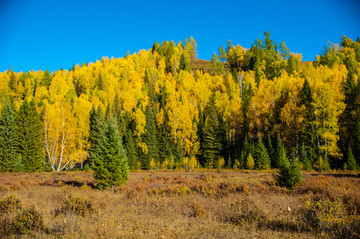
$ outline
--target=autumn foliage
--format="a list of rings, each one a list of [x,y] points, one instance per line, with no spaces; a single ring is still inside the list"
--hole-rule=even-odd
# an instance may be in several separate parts
[[[276,166],[276,145],[283,144],[285,155],[301,163],[300,152],[306,153],[308,161],[300,167],[323,169],[324,159],[334,168],[343,168],[347,153],[351,147],[356,162],[352,161],[353,169],[357,168],[360,162],[360,96],[359,92],[360,60],[360,42],[344,37],[340,45],[329,45],[313,64],[301,62],[301,55],[289,52],[284,42],[278,45],[270,39],[270,34],[266,32],[263,40],[256,40],[249,50],[229,42],[226,49],[222,46],[210,62],[210,67],[193,67],[197,57],[197,44],[193,38],[176,44],[172,41],[154,44],[152,48],[121,58],[103,58],[93,63],[74,65],[72,69],[52,72],[42,70],[16,73],[11,69],[0,74],[0,108],[11,104],[17,115],[26,102],[33,102],[42,124],[41,169],[37,166],[34,170],[49,170],[58,171],[75,168],[92,168],[91,150],[97,145],[92,145],[94,132],[90,113],[94,108],[98,113],[99,129],[111,118],[115,123],[125,150],[130,169],[162,169],[183,167],[187,169],[202,167],[216,168],[220,159],[226,167],[265,169]],[[249,167],[247,160],[251,153],[254,163]],[[24,165],[26,158],[13,157]],[[9,171],[6,165],[1,163],[1,171]]]

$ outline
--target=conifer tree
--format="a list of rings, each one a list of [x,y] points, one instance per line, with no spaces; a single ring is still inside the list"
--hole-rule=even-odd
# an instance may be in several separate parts
[[[280,166],[280,170],[279,171],[274,177],[276,181],[281,187],[285,187],[289,189],[293,189],[296,185],[301,184],[303,178],[301,170],[299,165],[296,159],[291,159],[290,161],[285,157],[283,162]]]
[[[261,139],[260,139],[257,146],[255,150],[255,168],[259,170],[264,169],[270,169],[270,159],[267,151]]]
[[[254,151],[251,144],[249,143],[248,138],[246,133],[243,143],[242,150],[242,151],[244,154],[245,160],[250,152],[251,153],[254,155]]]
[[[11,104],[9,104],[4,106],[2,110],[0,121],[0,172],[8,171],[12,172],[21,170],[21,158],[19,154],[17,149],[18,143],[16,142],[17,138],[16,130],[15,113],[13,108]]]
[[[181,56],[179,66],[179,70],[183,70],[186,71],[191,72],[191,67],[190,60],[186,55],[184,52]]]
[[[250,128],[250,120],[248,116],[249,110],[250,110],[251,100],[254,94],[251,84],[247,84],[243,82],[242,86],[241,86],[243,90],[242,91],[241,100],[242,98],[242,114],[244,121],[243,125],[242,126],[242,131],[246,138]]]
[[[303,143],[301,148],[300,155],[300,162],[302,163],[304,171],[305,170],[311,170],[312,167],[308,157],[307,154],[307,152]]]
[[[244,168],[246,167],[246,158],[245,154],[246,155],[245,151],[241,151],[240,158],[238,162],[239,165],[238,166],[243,169]]]
[[[173,150],[177,146],[171,138],[169,123],[168,113],[167,113],[166,109],[163,109],[164,113],[164,123],[158,127],[158,146],[160,150],[159,151],[159,158],[160,162],[164,162],[165,160],[170,158],[170,156],[173,152]]]
[[[219,57],[214,53],[212,58],[210,59],[210,63],[209,72],[213,75],[222,75],[224,72],[224,65],[223,63],[219,61]]]
[[[280,168],[281,164],[285,161],[286,155],[285,147],[284,146],[281,141],[280,137],[278,135],[277,140],[277,144],[276,149],[274,153],[274,157],[273,168]]]
[[[269,155],[270,160],[271,164],[272,168],[273,167],[273,163],[275,154],[274,153],[274,149],[272,145],[272,141],[270,135],[271,134],[268,134],[266,144],[266,148]]]
[[[118,125],[119,131],[121,136],[124,137],[126,134],[127,123],[123,114],[122,113],[121,105],[120,102],[119,97],[116,93],[113,103],[110,108],[110,113],[112,118],[114,118],[117,125]]]
[[[135,142],[132,131],[130,130],[128,130],[126,134],[124,145],[127,153],[128,163],[130,169],[135,169],[137,165],[136,166],[137,155],[137,151]]]
[[[222,62],[225,62],[223,61],[227,60],[227,54],[224,47],[221,45],[218,50],[219,57]]]
[[[227,168],[230,169],[232,168],[232,162],[231,155],[229,155],[229,157],[227,161]]]
[[[353,134],[354,150],[354,156],[356,161],[359,166],[360,164],[360,114],[357,119],[357,121],[354,130]]]
[[[90,142],[89,157],[88,163],[91,169],[92,167],[93,169],[93,159],[97,156],[95,156],[98,151],[99,151],[101,136],[104,130],[104,123],[102,117],[102,111],[100,105],[97,110],[93,104],[93,106],[89,116],[90,120],[90,125],[89,144]]]
[[[37,111],[34,100],[28,102],[25,100],[21,106],[18,113],[16,117],[17,131],[17,135],[16,140],[18,144],[18,152],[21,157],[23,168],[24,171],[29,172],[39,171],[43,169],[44,163],[43,149],[42,142],[43,137],[42,132],[42,124],[41,119]]]
[[[205,121],[204,130],[203,147],[202,145],[203,150],[202,155],[203,160],[202,161],[202,165],[205,167],[209,167],[210,162],[215,162],[220,155],[221,149],[221,143],[219,139],[219,122],[217,113],[215,108],[213,96],[209,104],[210,104],[208,108],[208,113]]]
[[[344,163],[344,169],[351,170],[356,170],[357,168],[356,161],[353,154],[352,149],[349,143],[346,157],[345,165]]]
[[[339,120],[342,130],[341,135],[343,146],[343,151],[346,152],[346,147],[350,142],[352,147],[354,147],[353,143],[357,144],[356,133],[357,132],[353,130],[358,128],[360,113],[359,114],[360,105],[359,100],[355,100],[360,97],[360,85],[356,78],[356,68],[357,62],[353,59],[346,59],[347,62],[344,64],[347,66],[348,72],[347,78],[343,84],[343,89],[345,96],[344,100],[345,108],[343,112],[340,116],[340,120]],[[356,157],[358,153],[357,148],[353,148]]]
[[[302,141],[304,142],[306,150],[307,150],[309,158],[311,163],[314,163],[318,157],[318,138],[317,131],[315,123],[315,110],[313,104],[313,97],[310,85],[307,79],[305,79],[301,92],[301,103],[305,105],[306,109],[305,117],[303,123]]]
[[[137,164],[138,160],[138,148],[135,141],[134,136],[134,131],[136,127],[135,121],[131,118],[128,112],[127,111],[123,117],[124,125],[126,125],[126,129],[121,129],[121,127],[119,127],[119,131],[125,130],[125,135],[122,136],[124,146],[127,154],[128,164],[130,169],[134,169],[138,168]]]
[[[112,186],[115,186],[126,183],[128,179],[128,166],[126,153],[123,147],[120,134],[116,124],[110,121],[106,126],[105,130],[101,136],[99,143],[97,152],[93,155],[94,171],[94,177],[97,182],[97,187],[100,189],[108,188]]]
[[[146,118],[146,127],[145,125],[146,132],[143,136],[143,140],[146,145],[148,150],[147,153],[141,153],[141,162],[142,166],[145,170],[149,168],[149,164],[151,159],[154,159],[155,162],[159,161],[159,155],[158,140],[157,135],[156,118],[156,114],[154,104],[154,92],[151,85],[150,84],[150,88],[148,92],[149,96],[149,103],[146,108],[145,114]],[[145,76],[145,83],[147,80],[147,76]]]

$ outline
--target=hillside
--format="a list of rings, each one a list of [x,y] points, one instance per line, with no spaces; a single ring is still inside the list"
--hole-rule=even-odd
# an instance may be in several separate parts
[[[284,149],[285,154],[282,160],[289,161],[297,160],[301,168],[306,170],[357,169],[360,158],[360,133],[357,114],[360,100],[358,88],[359,62],[359,43],[345,38],[341,48],[330,48],[314,62],[301,62],[301,55],[291,53],[282,42],[280,51],[266,32],[263,40],[249,49],[231,45],[219,55],[214,55],[210,61],[197,59],[197,45],[194,39],[186,40],[186,44],[170,42],[155,43],[152,48],[121,58],[104,58],[93,63],[78,65],[69,70],[26,72],[17,73],[10,70],[0,74],[0,101],[2,112],[2,124],[14,126],[12,140],[0,146],[7,149],[0,157],[3,163],[0,171],[23,171],[50,170],[55,171],[90,168],[100,139],[108,124],[115,124],[126,152],[129,169],[174,168],[216,168],[220,165],[229,168],[249,168],[247,160],[251,154],[254,161],[254,169],[267,169],[280,167],[279,152]],[[22,129],[33,128],[33,136]],[[0,137],[7,137],[9,133],[2,130]],[[35,149],[22,145],[37,145]],[[31,123],[23,119],[33,117]]]

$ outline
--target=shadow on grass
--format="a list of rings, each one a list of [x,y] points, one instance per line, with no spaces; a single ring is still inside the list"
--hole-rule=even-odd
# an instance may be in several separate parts
[[[309,175],[314,176],[320,176],[320,175],[322,176],[329,177],[329,176],[341,178],[360,178],[360,173],[356,174],[352,174],[348,173],[344,174],[334,173],[323,173],[325,174],[320,173],[316,174],[317,173],[313,173]]]
[[[91,188],[96,189],[96,187],[94,183],[90,182],[84,183],[86,182],[70,181],[63,181],[64,184],[67,185],[75,187],[90,186]]]

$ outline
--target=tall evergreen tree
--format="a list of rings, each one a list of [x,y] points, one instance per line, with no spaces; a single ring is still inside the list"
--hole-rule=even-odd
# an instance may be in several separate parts
[[[150,104],[149,104],[146,109],[145,113],[146,119],[146,132],[143,137],[143,139],[147,146],[148,152],[142,155],[142,164],[143,168],[148,169],[150,160],[153,159],[157,162],[159,159],[159,150],[158,146],[157,133],[155,117],[155,113],[152,105]]]
[[[286,158],[286,153],[284,145],[283,145],[280,137],[278,134],[276,142],[276,148],[274,152],[274,154],[273,161],[271,163],[273,168],[279,168],[282,163],[284,159],[285,156]]]
[[[126,153],[124,149],[121,141],[121,137],[116,123],[110,121],[106,126],[105,130],[101,136],[99,143],[98,151],[94,155],[94,177],[98,183],[97,186],[99,189],[108,188],[112,186],[116,186],[127,182],[128,178],[128,165]]]
[[[43,137],[42,132],[42,122],[40,116],[37,111],[34,100],[28,102],[25,100],[21,106],[18,113],[16,117],[17,131],[17,135],[16,139],[18,144],[18,153],[20,154],[23,166],[23,170],[27,172],[31,172],[38,171],[42,170],[44,165],[43,147],[42,142]]]
[[[301,148],[300,155],[300,162],[302,163],[304,171],[305,170],[311,170],[312,167],[308,157],[307,154],[307,152],[303,143]]]
[[[160,150],[159,151],[159,158],[160,162],[164,162],[164,160],[169,159],[174,150],[175,147],[177,147],[176,145],[171,138],[170,133],[170,128],[168,124],[169,120],[168,119],[168,114],[165,108],[164,111],[164,123],[158,127],[158,145]]]
[[[272,145],[272,142],[270,134],[267,135],[266,145],[265,145],[268,152],[271,164],[272,167],[273,165],[273,163],[275,154],[274,149]]]
[[[119,129],[120,135],[124,138],[125,134],[126,136],[127,128],[127,123],[125,119],[124,115],[122,112],[119,96],[118,97],[117,93],[112,104],[110,108],[110,113],[112,118],[114,118],[117,125]]]
[[[227,54],[224,47],[221,45],[218,50],[219,57],[222,62],[225,62],[223,61],[227,60]]]
[[[181,56],[179,64],[179,70],[183,70],[186,71],[191,72],[191,67],[190,60],[188,56],[185,56],[187,55],[183,53]]]
[[[245,151],[241,151],[240,158],[238,162],[239,163],[238,167],[242,169],[246,167],[246,163],[247,157],[244,155],[246,155]]]
[[[259,170],[264,169],[270,169],[270,159],[267,151],[261,139],[260,139],[255,150],[255,168]]]
[[[138,168],[137,164],[138,158],[138,148],[135,141],[133,134],[136,127],[136,125],[133,119],[131,119],[130,115],[127,111],[124,116],[124,120],[126,125],[126,132],[124,136],[123,137],[124,146],[127,154],[128,164],[130,169],[134,169]],[[121,133],[121,128],[120,131]]]
[[[353,133],[354,152],[354,154],[357,164],[360,165],[360,114],[359,114]]]
[[[308,156],[312,164],[315,162],[318,157],[318,134],[315,121],[315,109],[313,105],[313,97],[312,93],[311,88],[307,79],[305,79],[301,92],[301,103],[305,105],[306,109],[306,112],[305,117],[303,123],[302,142],[303,142],[308,153]]]
[[[209,167],[210,163],[216,161],[220,155],[221,151],[221,143],[219,139],[220,135],[220,127],[219,123],[218,116],[215,106],[213,96],[212,96],[208,107],[207,118],[206,116],[204,127],[204,135],[202,149],[202,160],[201,162],[203,167]]]
[[[286,149],[285,148],[283,144],[281,142],[280,146],[279,153],[277,157],[277,160],[278,168],[282,168],[280,167],[288,160],[287,155]]]
[[[124,144],[127,154],[129,168],[131,169],[135,169],[137,165],[136,166],[137,160],[137,151],[135,141],[133,136],[133,132],[129,129],[130,130],[127,130]]]
[[[160,161],[159,160],[159,151],[157,134],[156,119],[155,104],[155,100],[154,85],[149,76],[148,70],[145,71],[145,85],[148,89],[149,102],[146,108],[145,112],[146,120],[145,133],[142,138],[147,147],[147,152],[140,152],[141,164],[143,169],[149,169],[149,164],[152,159],[156,162]]]
[[[248,116],[248,113],[250,109],[251,98],[252,98],[254,93],[251,84],[247,84],[244,82],[243,82],[241,87],[242,89],[241,100],[242,98],[242,114],[244,121],[242,128],[242,132],[246,137],[248,133],[250,128],[250,120]]]
[[[246,134],[244,139],[243,141],[242,152],[244,152],[244,155],[246,159],[248,155],[248,154],[253,152],[251,152],[251,147],[249,142],[248,139],[247,134]]]
[[[356,161],[353,154],[352,149],[350,144],[349,143],[347,152],[346,156],[346,160],[344,165],[344,169],[352,170],[356,170],[357,168]]]
[[[100,145],[101,135],[103,133],[104,129],[104,123],[102,117],[102,111],[100,105],[96,110],[94,104],[90,113],[89,119],[90,123],[90,127],[89,142],[90,143],[89,154],[88,165],[89,163],[90,168],[93,168],[93,158],[94,160],[96,154],[100,149],[99,150]]]
[[[345,94],[344,102],[345,104],[345,108],[343,112],[340,116],[340,120],[339,120],[341,127],[342,131],[341,132],[342,144],[343,151],[346,152],[347,146],[350,142],[352,145],[353,148],[357,142],[354,129],[358,129],[358,119],[360,116],[359,112],[360,108],[359,103],[355,100],[360,96],[359,89],[359,85],[356,81],[353,73],[349,72],[346,80],[343,85],[343,89]],[[354,148],[357,155],[358,151]]]
[[[17,148],[18,144],[16,140],[17,140],[15,116],[14,110],[11,104],[9,104],[4,106],[1,116],[0,121],[0,172],[9,171],[13,172],[21,170],[21,158],[18,152]]]

